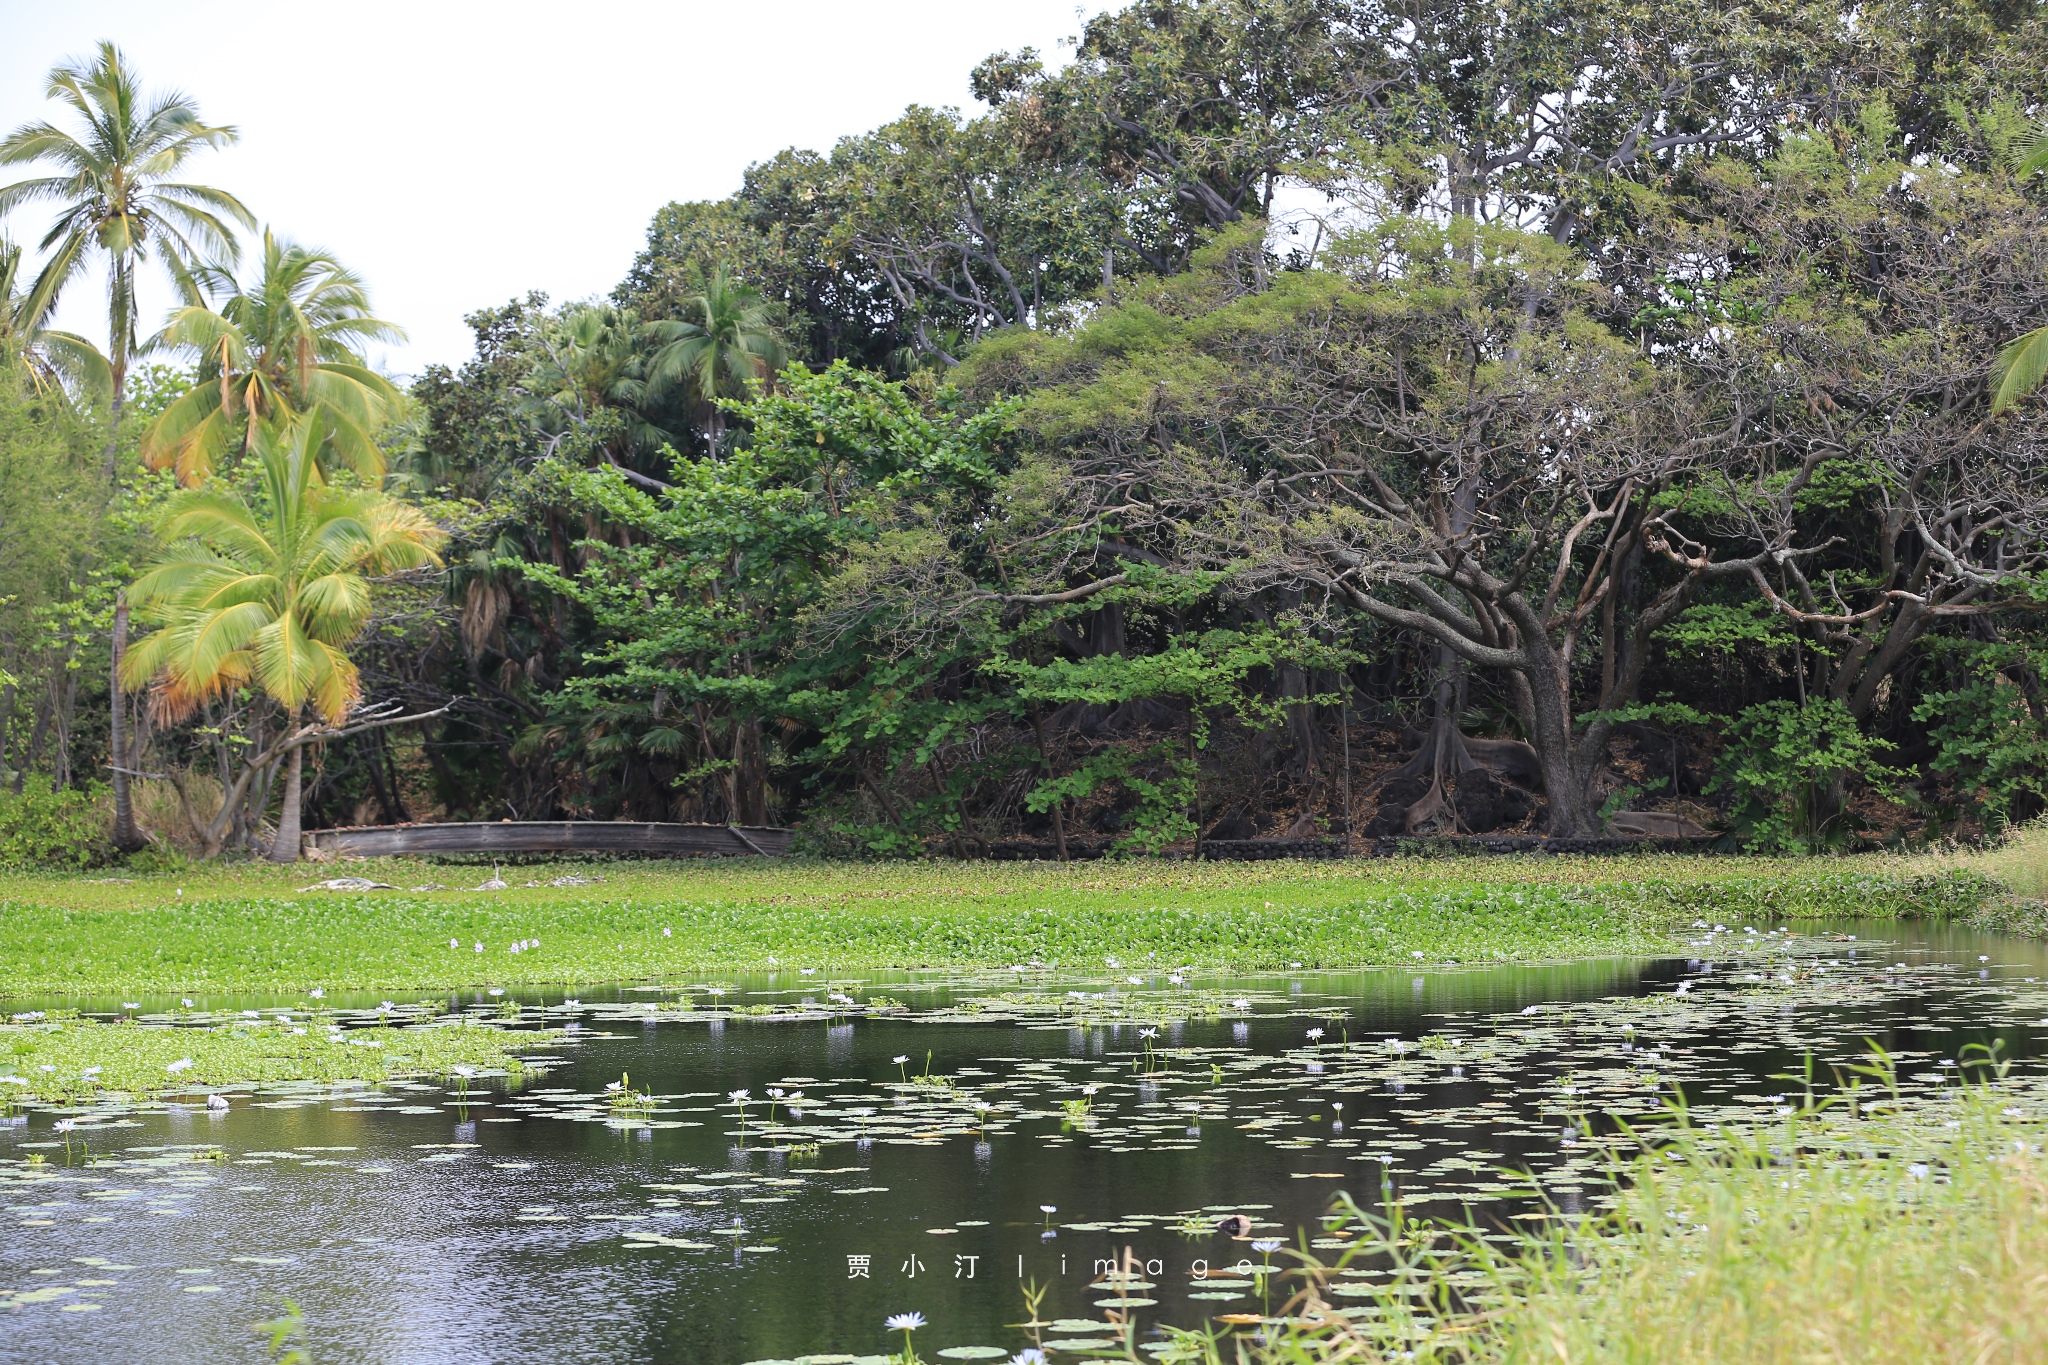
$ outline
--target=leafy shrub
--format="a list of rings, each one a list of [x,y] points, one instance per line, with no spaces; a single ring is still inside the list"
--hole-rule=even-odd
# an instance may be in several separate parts
[[[1971,649],[1964,661],[1965,677],[1953,690],[1928,693],[1913,709],[1914,720],[1931,723],[1927,736],[1937,750],[1928,767],[1951,778],[1964,805],[1991,826],[2012,825],[2040,813],[2048,802],[2048,729],[2034,713],[2025,694],[2002,670],[2013,665],[2033,666],[2037,661],[2017,646],[2003,643]]]
[[[1840,846],[1848,841],[1847,809],[1840,799],[1841,784],[1852,774],[1882,791],[1905,774],[1878,761],[1894,745],[1864,734],[1846,707],[1830,699],[1802,704],[1781,700],[1746,708],[1730,726],[1730,743],[1709,790],[1731,792],[1730,816],[1745,849],[1764,852],[1801,852]]]
[[[30,776],[19,794],[0,788],[0,869],[13,871],[39,868],[82,869],[103,865],[115,857],[103,788],[95,787],[53,791],[47,777]]]

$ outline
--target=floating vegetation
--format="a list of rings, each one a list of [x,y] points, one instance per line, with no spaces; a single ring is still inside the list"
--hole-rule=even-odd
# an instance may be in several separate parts
[[[0,1101],[120,1103],[222,1087],[286,1081],[377,1082],[412,1075],[451,1075],[464,1079],[524,1075],[547,1065],[531,1053],[561,1044],[561,1034],[506,1031],[468,1015],[438,1016],[415,1006],[343,1012],[308,1006],[224,1015],[193,1011],[172,1015],[124,1016],[115,1021],[51,1012],[0,1024]]]
[[[1534,961],[1669,950],[1673,932],[1697,917],[1738,924],[1759,918],[1944,916],[1972,912],[1999,890],[1974,861],[1949,857],[1773,860],[1660,857],[1379,859],[1302,863],[917,864],[607,865],[601,882],[472,891],[435,889],[426,865],[395,860],[364,863],[364,878],[417,890],[299,893],[303,872],[251,864],[193,869],[113,883],[50,877],[0,877],[9,931],[0,941],[0,982],[17,998],[31,992],[297,990],[322,979],[382,990],[677,978],[802,963],[823,976],[910,964],[1003,969],[1037,960],[1068,968],[1113,954],[1136,963],[1153,951],[1216,972],[1383,964]]]
[[[1506,971],[1465,966],[1346,977],[1301,972],[1243,980],[1125,951],[1086,974],[1025,964],[1003,972],[757,977],[523,998],[525,1019],[546,1019],[557,1064],[546,1076],[461,1061],[438,1077],[206,1086],[189,1098],[25,1097],[45,1064],[5,1047],[83,1027],[179,1040],[304,1027],[334,1054],[405,1055],[393,1040],[475,1033],[531,1050],[543,1037],[494,1026],[505,995],[364,1005],[136,1012],[136,1025],[43,1012],[0,1036],[0,1098],[15,1098],[0,1134],[0,1184],[24,1250],[7,1281],[35,1314],[94,1299],[72,1254],[141,1264],[153,1225],[232,1239],[252,1209],[346,1209],[332,1225],[219,1244],[285,1265],[218,1257],[220,1293],[250,1322],[286,1295],[347,1321],[366,1309],[309,1300],[305,1269],[360,1233],[407,1239],[412,1217],[480,1221],[488,1234],[443,1246],[479,1274],[600,1276],[630,1321],[653,1283],[699,1318],[771,1274],[831,1288],[858,1320],[796,1313],[787,1332],[731,1348],[817,1362],[880,1359],[882,1314],[917,1307],[931,1320],[913,1339],[926,1361],[1038,1349],[1057,1361],[1108,1351],[1167,1361],[1197,1349],[1161,1335],[1171,1325],[1232,1334],[1289,1331],[1303,1323],[1304,1256],[1330,1264],[1318,1308],[1352,1323],[1441,1316],[1447,1309],[1393,1269],[1364,1223],[1319,1219],[1343,1197],[1412,1226],[1471,1223],[1484,1238],[1555,1235],[1627,1207],[1612,1172],[1624,1124],[1656,1130],[1681,1092],[1700,1133],[1772,1131],[1805,1115],[1807,1085],[1827,1094],[1880,1029],[1896,1041],[1897,1080],[1832,1111],[1842,1144],[1801,1137],[1802,1150],[1866,1161],[1849,1138],[1884,1131],[1884,1158],[1944,1179],[1943,1141],[1970,1077],[1995,1080],[2022,1127],[2048,1112],[2048,1092],[2029,1062],[1997,1077],[1966,1043],[1997,1037],[2019,1052],[2048,1028],[2048,972],[1850,938],[1706,921],[1690,927],[1689,960]],[[122,1325],[188,1300],[166,1271],[131,1300],[107,1297],[95,1325]],[[1048,1288],[1033,1332],[1001,1332],[1026,1277]],[[871,1001],[886,986],[887,1012],[852,1014],[833,995]],[[492,1338],[493,1358],[534,1359],[515,1343]],[[378,1050],[325,1041],[334,1032],[384,1041]],[[746,1006],[815,1008],[811,1023]],[[262,1273],[267,1301],[234,1277]]]

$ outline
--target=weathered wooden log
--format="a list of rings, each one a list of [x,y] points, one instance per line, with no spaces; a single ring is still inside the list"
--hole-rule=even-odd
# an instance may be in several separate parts
[[[348,827],[310,831],[304,836],[307,848],[322,854],[363,857],[410,856],[425,854],[506,855],[536,853],[602,853],[673,857],[706,856],[777,856],[787,853],[793,832],[784,828],[700,824],[585,821],[503,821]]]

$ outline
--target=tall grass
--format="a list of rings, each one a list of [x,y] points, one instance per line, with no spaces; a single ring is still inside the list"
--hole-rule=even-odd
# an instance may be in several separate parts
[[[1335,1267],[1309,1266],[1289,1324],[1238,1337],[1184,1336],[1159,1359],[1285,1365],[1411,1359],[1430,1365],[1647,1365],[1973,1362],[1988,1365],[2048,1360],[2048,1170],[2042,1159],[2042,1094],[2037,1086],[2022,1100],[2004,1076],[1932,1104],[1898,1101],[1882,1064],[1866,1084],[1830,1101],[1800,1103],[1780,1124],[1711,1131],[1679,1120],[1614,1171],[1624,1188],[1610,1212],[1543,1232],[1503,1234],[1341,1208],[1332,1222],[1359,1235],[1358,1248]]]
[[[1966,917],[1975,926],[2035,937],[2048,937],[2048,816],[2012,831],[2003,842],[1967,858],[1967,865],[1995,880],[2003,893],[1990,896]]]

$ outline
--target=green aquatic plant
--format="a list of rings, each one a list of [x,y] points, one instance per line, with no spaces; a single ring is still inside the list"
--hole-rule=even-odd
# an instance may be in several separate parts
[[[252,864],[222,865],[113,883],[45,875],[0,875],[8,933],[0,936],[0,980],[12,996],[157,991],[304,991],[309,981],[366,989],[503,987],[580,980],[647,980],[674,973],[752,970],[769,950],[831,961],[837,971],[904,965],[1005,968],[1038,952],[1064,962],[1153,951],[1210,971],[1395,964],[1422,950],[1431,962],[1497,963],[1670,951],[1694,918],[1734,924],[1831,916],[1883,918],[1962,915],[2005,893],[1988,858],[1947,854],[1843,860],[1652,857],[1345,861],[1325,864],[991,864],[952,868],[798,863],[677,870],[656,865],[606,865],[600,884],[493,891],[302,892],[303,876]],[[431,882],[438,870],[417,862],[378,859],[359,871],[399,888]],[[1165,991],[1135,1016],[1148,1025],[1207,1015],[1165,1006]],[[700,908],[669,938],[658,907],[682,898]],[[542,952],[470,951],[538,936]],[[1229,1018],[1228,1001],[1201,1001]]]
[[[303,1344],[306,1334],[306,1323],[301,1310],[294,1301],[285,1298],[279,1318],[252,1324],[253,1331],[268,1338],[265,1348],[274,1365],[312,1365],[312,1356]]]
[[[620,1080],[605,1084],[606,1103],[614,1112],[624,1114],[644,1113],[654,1108],[655,1100],[653,1094],[633,1088],[628,1074],[622,1071]]]
[[[1092,1118],[1095,1105],[1094,1097],[1097,1092],[1097,1086],[1087,1085],[1080,1096],[1063,1099],[1061,1105],[1066,1122],[1074,1124],[1087,1124]]]
[[[45,1102],[70,1102],[105,1092],[139,1098],[247,1082],[385,1080],[414,1075],[521,1074],[546,1066],[522,1055],[564,1044],[562,1032],[512,1031],[488,1025],[475,1026],[374,1024],[343,1028],[343,1016],[283,1011],[257,1018],[188,1025],[125,1018],[118,1022],[58,1016],[28,1023],[0,1023],[0,1037],[8,1037],[29,1084],[8,1089]]]

